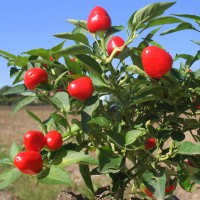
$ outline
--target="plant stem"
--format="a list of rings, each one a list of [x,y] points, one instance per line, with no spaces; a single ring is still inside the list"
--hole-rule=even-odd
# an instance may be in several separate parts
[[[107,58],[106,49],[105,45],[105,41],[104,36],[102,36],[100,37],[102,50],[103,52],[103,56],[106,61]]]

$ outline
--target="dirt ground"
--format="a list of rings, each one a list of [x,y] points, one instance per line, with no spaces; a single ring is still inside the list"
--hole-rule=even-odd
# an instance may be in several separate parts
[[[11,108],[9,107],[0,106],[0,153],[9,151],[7,149],[11,145],[14,140],[19,144],[23,143],[22,142],[23,134],[27,131],[31,129],[38,129],[38,127],[35,121],[23,110],[18,111],[16,114],[12,115],[11,112]],[[175,192],[175,195],[181,200],[200,200],[200,190],[198,189],[192,193],[193,194],[183,191],[179,186]],[[44,106],[36,107],[32,106],[32,107],[27,108],[39,116],[40,119],[44,120],[48,118],[49,114],[53,112],[55,110],[52,108]],[[8,192],[0,191],[0,200],[19,200],[14,197]],[[73,181],[74,179],[77,185],[81,182],[80,177],[76,176],[78,168],[72,168],[71,167],[70,172],[74,174],[74,176]]]

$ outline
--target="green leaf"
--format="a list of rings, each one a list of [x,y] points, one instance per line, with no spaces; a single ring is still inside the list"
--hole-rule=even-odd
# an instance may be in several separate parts
[[[189,29],[192,30],[194,30],[200,32],[200,31],[195,28],[192,24],[188,23],[184,22],[186,23],[182,23],[180,24],[175,28],[170,29],[161,33],[160,35],[166,35],[167,34],[176,32]]]
[[[88,123],[89,124],[96,124],[102,127],[104,127],[109,126],[110,122],[107,118],[103,117],[94,117],[96,118],[92,118]]]
[[[178,152],[177,152],[178,154],[189,155],[199,155],[200,153],[200,142],[198,143],[187,142],[183,142],[183,144],[182,142],[178,148]]]
[[[49,99],[59,108],[67,113],[69,112],[70,108],[69,96],[67,92],[57,92],[54,96]]]
[[[68,127],[67,118],[66,120],[63,116],[56,113],[54,113],[50,116],[54,119],[55,123],[57,123],[65,128]]]
[[[148,28],[155,26],[158,26],[168,24],[181,23],[185,22],[184,21],[174,17],[168,16],[161,16],[161,17],[154,19],[147,24],[144,28],[144,29],[141,30],[140,33],[147,29]]]
[[[105,87],[109,88],[109,85],[104,82],[101,77],[95,74],[91,74],[90,77],[91,78],[94,85],[98,87]]]
[[[143,130],[132,130],[127,132],[125,138],[126,145],[132,144],[134,142],[139,138],[145,134],[146,133],[145,129]]]
[[[15,168],[13,169],[11,169],[4,172],[0,175],[0,190],[4,189],[5,188],[10,185],[19,178],[21,174],[20,171]]]
[[[63,158],[62,163],[59,165],[63,166],[67,166],[78,163],[84,164],[97,165],[98,163],[98,161],[90,156],[91,155],[84,154],[83,152],[71,151],[67,151],[67,152],[65,151],[66,156],[64,157]]]
[[[37,48],[39,49],[33,49],[29,51],[25,52],[23,52],[23,54],[27,54],[33,56],[41,56],[41,57],[46,59],[49,60],[50,56],[50,52],[48,50],[41,48]]]
[[[52,53],[59,51],[61,48],[62,50],[63,44],[64,46],[65,41],[64,41],[59,44],[51,48],[50,51]]]
[[[109,36],[114,34],[115,33],[119,32],[124,29],[124,26],[120,25],[122,26],[112,26],[106,33],[105,38],[107,38]]]
[[[14,85],[22,81],[23,81],[25,72],[26,72],[26,68],[24,67],[25,68],[21,68],[18,72],[13,82],[13,86]]]
[[[178,181],[181,187],[188,192],[191,192],[192,190],[193,183],[192,185],[191,181],[191,177],[189,173],[186,173],[188,172],[184,170],[179,166],[178,165],[177,172]]]
[[[3,55],[14,60],[18,57],[16,56],[15,55],[10,53],[3,50],[0,50],[0,56],[2,54]]]
[[[128,26],[130,30],[138,30],[143,23],[149,22],[153,19],[163,14],[165,10],[166,10],[170,7],[176,3],[174,2],[157,2],[159,3],[154,3],[146,6],[139,10],[134,13],[133,13],[128,22]]]
[[[81,119],[83,130],[85,132],[89,131],[88,130],[88,124],[86,124],[90,121],[95,110],[98,108],[100,101],[98,97],[98,95],[94,95],[96,96],[93,96],[87,100],[85,102],[85,106],[83,110],[81,112],[81,117],[82,121]]]
[[[198,45],[200,45],[200,41],[192,40],[191,41]]]
[[[76,56],[76,57],[80,62],[84,64],[84,68],[85,68],[89,71],[96,72],[100,74],[102,73],[102,70],[99,64],[96,60],[91,57],[87,55],[81,54],[77,55]]]
[[[149,76],[145,73],[146,72],[142,70],[142,69],[135,65],[129,65],[126,70],[128,72],[130,72],[134,74],[138,74],[143,77],[147,77]]]
[[[80,164],[79,166],[79,170],[86,185],[90,190],[94,195],[94,189],[90,173],[89,166],[87,165]]]
[[[25,96],[23,97],[14,105],[13,110],[12,112],[15,113],[19,110],[25,106],[29,104],[35,100],[38,99],[34,96]]]
[[[200,76],[200,69],[198,69],[198,70],[194,72],[195,77],[197,80]]]
[[[26,91],[26,88],[24,84],[20,84],[15,86],[14,86],[10,88],[5,92],[4,91],[3,95],[18,94],[22,93]]]
[[[67,71],[64,72],[57,77],[54,84],[54,87],[57,86],[58,82],[61,80],[63,80],[61,79],[65,77],[64,76],[69,72]]]
[[[71,71],[76,74],[81,74],[82,70],[82,68],[81,68],[79,63],[75,61],[72,61],[69,57],[65,57],[65,62],[70,71]]]
[[[15,67],[11,67],[10,72],[10,78],[12,78],[16,76],[18,73],[19,71],[20,70]]]
[[[29,110],[26,110],[26,111],[29,115],[30,117],[31,115],[32,119],[33,119],[37,122],[35,123],[38,123],[42,131],[42,132],[46,132],[46,127],[45,126],[39,118],[39,117]]]
[[[191,178],[191,180],[195,182],[195,183],[199,185],[200,183],[200,171],[198,169],[198,172],[194,174]]]
[[[163,200],[164,200],[165,195],[166,177],[165,172],[165,168],[160,168],[156,170],[147,170],[143,173],[142,177],[146,186],[156,199]]]
[[[4,159],[0,160],[0,163],[9,165],[13,165],[13,163],[10,158],[2,158]]]
[[[58,56],[74,55],[83,54],[92,54],[92,51],[87,46],[80,44],[74,44],[76,45],[69,46],[56,52],[57,53],[53,53],[53,55]]]
[[[82,43],[86,45],[90,45],[89,44],[87,37],[83,34],[79,33],[69,33],[66,32],[62,33],[53,35],[58,38],[66,39],[71,40]]]
[[[28,61],[28,57],[17,56],[17,58],[15,60],[15,66],[19,66],[23,67],[27,65]]]
[[[200,20],[200,16],[187,14],[172,14],[175,16],[186,18],[196,20],[194,21],[199,20]]]
[[[59,184],[63,185],[72,186],[73,184],[73,183],[69,174],[69,172],[68,172],[64,169],[59,166],[56,166],[52,165],[50,169],[50,171],[47,177],[43,179],[39,179],[39,182],[46,184]]]
[[[13,162],[13,161],[15,157],[20,151],[21,150],[18,144],[14,142],[13,143],[10,149],[9,156],[11,161]]]
[[[99,171],[102,173],[115,173],[120,171],[120,167],[123,157],[124,156],[121,156],[112,151],[113,150],[108,147],[104,147],[106,146],[102,147],[101,147],[98,154],[99,164]]]
[[[87,21],[81,20],[69,19],[66,21],[78,27],[82,28],[86,30],[88,30],[87,27]]]

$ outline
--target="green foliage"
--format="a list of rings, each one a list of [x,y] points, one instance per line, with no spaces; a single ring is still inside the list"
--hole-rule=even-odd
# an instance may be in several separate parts
[[[132,192],[142,195],[146,195],[142,187],[146,187],[156,199],[164,199],[166,195],[165,191],[166,183],[172,179],[187,191],[192,191],[195,183],[199,183],[199,172],[195,168],[199,167],[200,161],[200,130],[199,123],[200,87],[200,70],[190,71],[195,62],[200,60],[199,50],[194,56],[183,53],[175,56],[174,62],[182,60],[179,68],[173,68],[159,80],[150,78],[144,70],[141,60],[142,50],[151,44],[163,48],[161,44],[152,39],[160,30],[160,26],[176,24],[176,27],[162,33],[163,35],[187,29],[199,32],[199,29],[195,27],[194,22],[199,26],[199,16],[185,14],[170,16],[163,15],[166,10],[175,4],[175,2],[159,2],[147,6],[133,13],[128,21],[127,38],[123,46],[115,49],[109,57],[106,52],[105,43],[113,34],[124,30],[124,26],[113,26],[100,39],[97,34],[91,34],[94,41],[89,40],[86,21],[71,19],[67,21],[74,25],[75,29],[70,33],[62,33],[53,35],[65,40],[49,50],[44,48],[34,49],[23,53],[24,56],[16,56],[1,50],[0,55],[9,61],[7,66],[11,66],[11,77],[15,77],[13,88],[7,90],[6,95],[15,95],[19,93],[24,96],[13,107],[14,112],[37,100],[55,107],[56,111],[43,121],[35,114],[27,110],[27,112],[39,125],[44,134],[54,128],[62,133],[64,144],[59,150],[51,151],[45,148],[41,151],[44,164],[43,171],[35,176],[39,182],[49,184],[63,184],[69,186],[73,185],[70,175],[64,167],[78,163],[80,172],[86,185],[93,195],[94,191],[91,175],[107,175],[112,181],[112,192],[115,199],[123,199],[126,188],[131,183]],[[71,81],[84,76],[91,77],[94,87],[94,93],[90,98],[84,101],[80,101],[73,98],[67,93],[66,88]],[[44,69],[48,72],[49,78],[48,83],[38,85],[34,91],[27,90],[23,84],[15,85],[21,81],[25,72],[32,67],[39,67]],[[19,175],[11,176],[17,172],[15,168],[2,174],[2,189],[17,179]],[[134,41],[146,29],[156,27],[147,34],[136,47]],[[145,149],[146,141],[150,138],[155,138],[156,144],[154,149],[149,150]],[[10,151],[11,159],[15,156],[19,148],[13,143]],[[64,46],[66,40],[75,41],[71,46]],[[9,159],[3,159],[0,163],[11,164]],[[192,160],[192,166],[187,165],[187,160]],[[190,143],[186,140],[188,136],[192,138]],[[192,23],[184,21],[185,19],[195,21]],[[95,153],[91,153],[91,149],[96,149]],[[120,56],[115,54],[120,50]],[[59,60],[64,57],[64,63]],[[71,57],[76,58],[72,62]],[[198,41],[193,41],[198,45]],[[73,118],[70,122],[69,117]],[[90,169],[91,164],[94,168]]]

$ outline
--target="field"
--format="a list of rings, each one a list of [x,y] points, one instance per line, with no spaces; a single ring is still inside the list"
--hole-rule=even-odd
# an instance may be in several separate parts
[[[0,159],[8,155],[9,148],[14,140],[19,144],[23,144],[22,143],[23,134],[27,131],[31,129],[38,129],[38,127],[34,120],[29,117],[27,113],[23,110],[18,111],[16,114],[12,115],[10,107],[0,107]],[[35,178],[28,178],[26,175],[19,179],[19,180],[9,187],[0,192],[0,200],[55,200],[59,192],[63,189],[65,189],[65,186],[43,185],[37,185]],[[77,168],[74,166],[68,169],[71,173],[76,184],[73,188],[69,188],[69,190],[77,192],[78,191],[85,194],[88,192],[82,184]],[[27,108],[39,116],[43,121],[54,111],[53,108],[44,106],[37,107],[32,106]],[[183,191],[179,187],[176,192],[176,193],[180,200],[200,200],[200,193],[198,190],[191,194]],[[6,166],[2,166],[0,163],[0,172],[6,169]],[[96,187],[98,187],[100,183],[99,181],[96,181]]]

